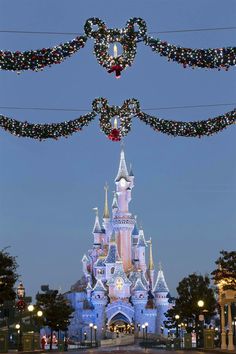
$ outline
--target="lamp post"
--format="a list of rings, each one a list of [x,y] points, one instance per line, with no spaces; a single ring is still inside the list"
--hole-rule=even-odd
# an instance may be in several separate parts
[[[147,343],[147,338],[148,326],[148,322],[145,322],[145,339]]]
[[[204,302],[203,300],[199,300],[197,303],[198,306],[200,311],[199,318],[198,317],[200,324],[200,335],[199,333],[199,329],[197,326],[197,332],[198,336],[197,341],[197,347],[203,347],[203,335],[204,321],[204,317],[203,312],[202,310],[204,306]]]
[[[22,311],[24,311],[26,305],[24,299],[25,293],[25,289],[22,282],[21,282],[17,288],[17,296],[18,300],[16,305],[19,312],[20,318],[19,329],[18,327],[19,333],[18,350],[19,351],[23,351],[22,334]]]
[[[30,329],[32,326],[32,312],[34,311],[34,307],[31,303],[27,308],[30,314]]]
[[[85,330],[84,335],[84,342],[86,342],[87,338],[87,332]]]
[[[91,323],[89,324],[90,330],[90,334],[91,348],[92,346],[92,333],[93,327],[93,323]]]
[[[96,347],[97,341],[97,325],[95,325],[93,326],[94,330],[94,335],[95,345]]]
[[[142,325],[143,335],[143,342],[145,338],[145,324]]]
[[[181,317],[177,314],[175,315],[176,325],[176,338],[180,337],[179,336],[178,322],[180,318]]]

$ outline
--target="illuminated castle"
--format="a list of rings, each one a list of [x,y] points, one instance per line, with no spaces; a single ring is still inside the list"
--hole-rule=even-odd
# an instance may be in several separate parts
[[[120,155],[119,169],[115,179],[116,191],[113,198],[112,207],[112,212],[110,216],[108,205],[108,187],[105,185],[105,203],[102,227],[99,220],[98,209],[95,208],[96,213],[93,231],[94,240],[92,248],[82,257],[83,276],[71,289],[67,296],[70,300],[75,310],[69,329],[69,334],[83,340],[86,333],[90,333],[89,324],[96,325],[97,338],[103,338],[108,331],[138,332],[144,323],[148,323],[147,332],[159,334],[163,333],[163,322],[165,318],[164,314],[171,306],[169,290],[164,277],[163,271],[160,266],[155,282],[155,270],[152,252],[152,240],[146,240],[143,229],[138,230],[136,219],[129,211],[129,205],[134,184],[134,176],[131,170],[128,172],[123,149]]]

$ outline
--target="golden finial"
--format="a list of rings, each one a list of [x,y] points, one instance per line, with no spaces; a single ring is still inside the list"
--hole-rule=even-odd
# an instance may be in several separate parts
[[[151,237],[149,241],[148,241],[150,249],[148,250],[150,251],[149,258],[149,270],[154,270],[153,254],[152,253],[152,241]]]

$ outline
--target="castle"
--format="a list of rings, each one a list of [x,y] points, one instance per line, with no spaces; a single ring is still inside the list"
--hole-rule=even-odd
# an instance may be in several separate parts
[[[142,325],[146,323],[146,332],[160,334],[165,330],[163,324],[165,317],[165,312],[172,306],[168,288],[161,265],[155,282],[155,270],[152,251],[152,241],[146,239],[142,228],[138,229],[136,218],[129,212],[129,205],[134,184],[134,176],[131,169],[128,173],[124,152],[122,148],[120,156],[119,170],[115,179],[116,190],[114,194],[112,205],[112,215],[110,216],[108,205],[108,187],[105,185],[105,201],[102,227],[100,223],[97,208],[95,208],[96,213],[93,231],[94,242],[92,247],[82,259],[83,277],[72,287],[67,296],[75,310],[69,329],[69,335],[82,340],[91,333],[92,323],[95,327],[97,340],[106,337],[107,332],[124,332],[135,333],[142,332]]]

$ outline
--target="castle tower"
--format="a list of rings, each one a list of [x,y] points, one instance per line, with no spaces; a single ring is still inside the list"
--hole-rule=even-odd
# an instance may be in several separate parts
[[[114,233],[113,233],[110,238],[108,253],[104,263],[106,267],[106,279],[109,280],[114,273],[115,269],[116,261],[120,260],[120,258],[118,252],[117,246]]]
[[[92,303],[94,307],[94,313],[95,311],[96,315],[94,318],[95,325],[97,325],[97,338],[101,338],[103,330],[102,330],[105,326],[105,309],[108,299],[106,295],[107,290],[106,289],[100,277],[101,276],[97,276],[97,281],[93,289],[92,298]]]
[[[135,328],[142,325],[145,321],[145,308],[147,303],[148,297],[147,289],[144,284],[141,277],[141,273],[139,273],[139,277],[138,277],[132,290],[132,302],[134,306],[135,310],[134,323],[135,321]]]
[[[162,333],[161,329],[162,325],[164,328],[164,322],[166,318],[164,314],[166,313],[170,306],[169,305],[169,300],[168,295],[169,291],[164,275],[162,268],[161,263],[159,265],[159,269],[156,282],[154,287],[153,292],[155,296],[155,300],[157,309],[157,324],[156,328],[157,330],[157,334],[161,334]]]
[[[84,275],[88,275],[88,266],[89,260],[87,256],[86,255],[85,253],[81,261],[82,262],[83,270]]]
[[[139,231],[139,235],[137,247],[139,263],[139,267],[145,274],[147,267],[146,267],[145,250],[146,246],[147,248],[147,243],[146,243],[143,230],[142,229]]]
[[[120,162],[118,172],[115,180],[116,186],[116,191],[118,208],[114,216],[113,223],[114,230],[115,230],[118,249],[119,254],[123,262],[124,270],[126,272],[132,269],[132,258],[131,239],[131,235],[134,227],[135,221],[132,215],[129,211],[129,204],[131,200],[131,191],[133,187],[133,181],[134,177],[129,175],[127,168],[125,158],[124,151],[122,148],[120,156]]]
[[[94,240],[94,244],[93,244],[95,248],[97,248],[101,246],[101,233],[102,233],[100,224],[99,219],[98,213],[98,209],[97,207],[93,209],[95,212],[95,221],[93,229]]]

